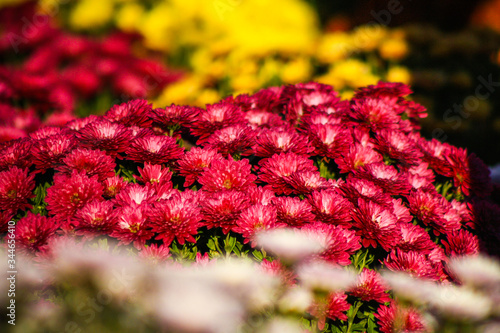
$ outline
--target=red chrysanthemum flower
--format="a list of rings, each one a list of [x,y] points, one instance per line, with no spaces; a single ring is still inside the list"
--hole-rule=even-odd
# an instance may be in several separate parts
[[[47,206],[48,211],[58,219],[68,219],[74,216],[77,210],[83,207],[88,203],[97,199],[102,199],[103,187],[98,181],[97,176],[88,177],[83,170],[81,173],[74,170],[71,175],[61,174],[55,174],[54,179],[54,185],[47,189],[47,195],[45,199],[48,205]]]
[[[154,188],[156,188],[167,185],[168,190],[173,187],[172,181],[171,183],[172,172],[167,168],[162,167],[162,165],[158,165],[147,163],[146,162],[144,168],[138,167],[138,170],[141,176],[142,177],[134,176],[140,183],[145,184]]]
[[[15,229],[15,234],[16,244],[20,245],[20,248],[32,253],[46,250],[48,239],[53,236],[58,228],[58,224],[51,218],[34,214],[30,212],[28,212],[26,217],[21,218],[16,224]]]
[[[259,157],[268,158],[275,154],[291,152],[300,155],[307,155],[313,150],[306,137],[299,134],[292,128],[288,127],[272,127],[274,128],[261,130],[255,138],[254,154]]]
[[[453,209],[452,204],[433,189],[429,191],[424,191],[420,189],[412,190],[410,194],[407,198],[409,203],[409,208],[412,214],[426,225],[431,226],[435,234],[443,233],[447,234],[451,232],[459,230],[461,227],[461,218],[457,211]]]
[[[122,178],[118,176],[115,175],[115,176],[108,178],[103,182],[104,188],[104,194],[103,192],[104,197],[109,198],[114,198],[122,189],[126,187],[128,183]]]
[[[390,251],[393,247],[399,243],[401,237],[399,229],[397,225],[397,218],[391,210],[372,201],[367,201],[360,198],[356,207],[354,208],[352,216],[353,220],[353,225],[357,230],[357,234],[361,236],[363,247],[373,246],[375,249],[378,243],[385,251]]]
[[[208,196],[201,204],[201,212],[206,223],[207,228],[219,227],[222,228],[224,234],[225,234],[236,225],[236,221],[243,210],[249,207],[249,201],[247,196],[243,192],[235,191],[224,191],[222,192],[216,192]]]
[[[370,181],[365,179],[360,179],[349,175],[345,186],[341,187],[341,191],[343,192],[345,196],[351,203],[356,204],[359,198],[362,198],[366,200],[373,201],[380,205],[389,207],[393,206],[389,203],[391,203],[392,199],[390,195],[384,192],[384,190]]]
[[[321,191],[316,191],[306,198],[312,206],[312,212],[316,217],[317,220],[324,223],[338,225],[349,228],[352,220],[351,215],[352,205],[349,201],[333,190],[325,190]]]
[[[357,123],[361,126],[371,129],[373,132],[377,132],[383,129],[398,129],[401,120],[394,107],[394,103],[392,103],[387,100],[368,97],[361,99],[353,99],[351,103],[351,111],[347,115],[348,119]]]
[[[424,278],[436,281],[442,280],[442,264],[431,260],[425,255],[419,252],[413,251],[406,252],[398,250],[393,250],[383,262],[387,268],[393,271],[401,271],[406,273],[415,278]]]
[[[341,173],[345,173],[356,172],[366,165],[383,161],[383,157],[370,146],[364,146],[355,142],[354,146],[351,146],[348,151],[345,152],[341,155],[336,156],[334,159],[339,168]]]
[[[80,144],[86,148],[104,150],[111,155],[114,156],[121,152],[125,152],[127,149],[133,136],[131,130],[120,123],[114,123],[104,118],[100,118],[92,122],[87,125],[75,134],[80,140]]]
[[[246,158],[245,159],[238,161],[222,159],[215,159],[208,168],[205,168],[198,180],[203,187],[203,190],[210,192],[215,192],[219,191],[232,190],[244,191],[251,187],[255,187],[254,181],[255,181],[257,177],[251,173],[251,166]]]
[[[152,264],[155,265],[164,261],[170,257],[170,250],[167,245],[163,244],[159,246],[156,244],[152,244],[143,248],[138,254],[139,257],[148,261]]]
[[[20,209],[30,208],[31,206],[28,202],[29,199],[34,197],[33,190],[35,187],[34,174],[28,175],[28,169],[21,169],[15,166],[14,166],[7,170],[0,172],[0,207],[4,210],[16,213]]]
[[[444,245],[447,255],[453,257],[458,256],[475,255],[479,253],[479,244],[477,236],[467,231],[462,229],[463,230],[456,231],[448,234],[446,240],[442,240],[442,244]]]
[[[147,135],[139,137],[132,141],[130,146],[126,152],[129,159],[138,162],[148,162],[154,164],[158,164],[169,163],[182,157],[184,153],[184,149],[177,144],[175,138],[162,135]]]
[[[215,131],[207,140],[204,148],[215,149],[225,157],[229,155],[244,156],[251,155],[256,135],[255,131],[250,126],[244,125],[236,125],[232,126],[229,126]]]
[[[269,190],[262,187],[251,187],[244,193],[246,194],[249,201],[250,205],[260,204],[265,205],[271,204],[272,202],[276,197],[274,192]]]
[[[97,175],[100,182],[104,181],[107,178],[115,176],[114,169],[116,165],[113,158],[109,156],[104,152],[99,150],[90,150],[82,148],[77,148],[66,155],[66,157],[62,159],[62,165],[55,168],[57,170],[70,175],[74,169],[78,172],[83,171],[90,177]]]
[[[197,118],[197,121],[191,124],[191,133],[199,138],[197,144],[199,145],[204,143],[208,137],[214,133],[215,131],[229,126],[245,124],[244,114],[243,114],[238,106],[224,101],[211,105],[207,105],[206,110],[201,110]]]
[[[360,275],[358,276],[358,280],[357,285],[349,290],[349,292],[352,296],[357,297],[364,301],[375,301],[379,303],[383,303],[390,302],[391,299],[386,291],[390,289],[382,278],[379,273],[374,270],[364,268]]]
[[[152,112],[152,104],[149,104],[147,100],[139,99],[138,100],[134,100],[114,106],[109,109],[104,116],[107,119],[111,121],[118,122],[128,126],[151,127],[152,121],[149,117]]]
[[[369,180],[384,189],[384,191],[392,195],[396,195],[407,194],[411,188],[411,186],[408,181],[408,174],[404,172],[398,172],[395,167],[381,162],[366,165],[357,173],[357,177]]]
[[[150,207],[146,204],[142,204],[138,205],[134,203],[127,206],[121,207],[117,212],[118,220],[116,225],[110,236],[120,240],[119,244],[127,245],[133,242],[134,247],[138,249],[142,249],[145,243],[153,237],[154,233],[151,229],[151,225],[149,219]]]
[[[312,125],[308,128],[307,133],[315,149],[313,154],[320,156],[331,158],[337,158],[341,154],[345,154],[348,150],[349,146],[352,145],[352,137],[348,129],[340,125],[324,124],[326,125]]]
[[[48,169],[60,165],[63,158],[75,147],[77,142],[72,134],[56,134],[34,142],[31,153],[35,167],[43,172]]]
[[[423,317],[416,309],[409,307],[401,307],[393,302],[388,306],[380,306],[378,310],[374,315],[378,319],[379,328],[382,333],[407,332],[428,332]]]
[[[0,233],[7,233],[8,229],[8,222],[10,222],[14,216],[15,214],[14,212],[8,211],[0,210]]]
[[[143,204],[149,205],[156,201],[157,197],[154,189],[148,186],[143,186],[139,184],[134,184],[130,183],[118,193],[113,200],[113,203],[118,207],[122,207],[127,206],[132,204],[139,205]]]
[[[302,230],[310,231],[312,235],[317,234],[325,235],[325,250],[318,255],[323,259],[332,263],[343,265],[350,265],[351,263],[350,256],[361,248],[360,239],[355,233],[355,231],[346,229],[339,226],[331,225],[319,222],[308,224],[302,227]]]
[[[277,114],[266,111],[258,110],[250,110],[245,113],[245,120],[247,120],[249,124],[253,129],[262,128],[271,128],[282,127],[288,124]]]
[[[467,196],[472,194],[476,196],[483,197],[490,195],[493,190],[489,170],[482,160],[478,158],[475,154],[468,154],[466,149],[452,147],[445,156],[446,160],[449,162],[450,168],[444,175],[448,177],[453,178],[454,184],[461,192]]]
[[[329,293],[325,299],[316,300],[310,308],[309,312],[318,319],[318,327],[321,331],[324,328],[327,318],[334,320],[347,320],[348,318],[345,312],[350,309],[351,305],[347,301],[347,295],[341,291],[337,293]]]
[[[149,213],[150,217],[151,225],[153,231],[158,234],[155,239],[162,240],[166,245],[170,245],[175,238],[181,245],[186,241],[194,243],[197,242],[193,236],[197,234],[198,230],[203,224],[201,221],[201,215],[198,206],[194,203],[182,198],[175,197],[169,200],[164,200],[155,204]]]
[[[289,178],[289,184],[293,189],[293,193],[301,195],[309,194],[314,191],[319,191],[324,190],[331,189],[335,186],[333,184],[322,177],[318,171],[313,172],[311,171],[304,171],[302,172],[296,172],[292,174]]]
[[[441,175],[446,175],[451,172],[451,168],[449,164],[446,160],[444,156],[448,154],[452,146],[446,143],[443,143],[435,139],[429,141],[419,136],[415,141],[417,145],[421,150],[423,154],[423,160],[430,165],[433,170],[437,173]]]
[[[63,134],[63,128],[61,127],[49,126],[45,126],[41,128],[40,128],[29,135],[32,140],[37,141],[45,139],[49,137],[54,136],[59,134]]]
[[[266,230],[283,227],[286,225],[277,221],[275,208],[270,205],[257,204],[245,209],[240,215],[236,222],[236,226],[232,227],[232,231],[239,233],[244,237],[244,243],[253,242],[253,238],[256,233]]]
[[[5,145],[0,147],[0,171],[6,170],[12,166],[16,166],[20,168],[26,168],[30,167],[33,163],[31,156],[31,150],[32,144],[31,140],[27,139],[18,139],[11,141],[7,142]]]
[[[66,124],[66,127],[76,132],[80,131],[82,129],[87,125],[99,119],[101,119],[99,116],[95,115],[89,115],[89,116],[82,118],[78,118]]]
[[[380,98],[386,98],[403,97],[413,93],[409,86],[402,83],[396,82],[386,82],[380,81],[375,85],[370,85],[365,87],[361,87],[356,90],[355,97],[360,99],[369,97]]]
[[[266,183],[265,188],[268,188],[272,190],[277,194],[283,194],[290,195],[294,190],[290,183],[290,176],[295,173],[308,171],[313,172],[317,172],[317,168],[313,165],[313,161],[304,156],[293,153],[274,154],[271,158],[261,161],[261,166],[259,172],[259,181]]]
[[[215,150],[209,149],[202,149],[197,147],[193,147],[190,151],[186,152],[182,158],[177,162],[178,166],[179,174],[185,177],[184,187],[188,187],[192,185],[198,178],[200,176],[204,169],[210,166],[212,161],[216,159],[222,160],[223,159],[222,155]]]
[[[198,114],[203,110],[197,107],[185,106],[181,106],[172,104],[164,108],[158,108],[153,110],[151,114],[151,118],[156,126],[158,126],[164,131],[170,135],[174,137],[179,134],[182,127],[188,126],[192,123],[196,121]]]
[[[73,222],[79,234],[91,237],[102,234],[107,235],[115,228],[117,221],[116,211],[114,211],[114,207],[112,201],[105,201],[95,200],[88,203],[83,207],[77,211],[73,219]]]
[[[401,233],[401,239],[399,243],[396,247],[401,250],[406,252],[410,251],[414,251],[419,252],[423,254],[428,254],[437,246],[431,239],[428,233],[422,227],[408,223],[398,223]]]
[[[376,143],[375,149],[401,164],[407,167],[418,165],[423,155],[414,142],[409,139],[407,135],[399,131],[386,129],[382,129],[381,131],[377,132],[375,141]]]
[[[312,223],[316,217],[311,213],[312,207],[307,201],[301,200],[299,198],[285,197],[275,197],[272,201],[277,213],[277,221],[291,226],[301,226],[305,224]]]

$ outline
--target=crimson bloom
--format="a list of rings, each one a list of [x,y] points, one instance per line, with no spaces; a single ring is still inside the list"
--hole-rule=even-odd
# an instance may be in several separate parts
[[[255,187],[254,181],[257,177],[251,173],[251,166],[246,158],[240,161],[221,159],[214,159],[208,168],[204,169],[198,180],[203,187],[203,190],[210,192],[229,190],[233,190],[244,191],[251,187]]]
[[[312,207],[312,212],[316,217],[317,220],[325,223],[343,226],[349,228],[352,220],[351,216],[352,204],[346,199],[335,191],[333,190],[325,190],[321,191],[316,191],[306,198]]]
[[[376,314],[374,314],[378,321],[380,331],[384,333],[403,332],[426,332],[427,330],[423,316],[415,309],[410,307],[408,308],[399,306],[394,301],[388,306],[381,305]]]
[[[268,205],[257,204],[248,208],[242,212],[236,222],[236,226],[232,228],[232,231],[239,233],[244,237],[244,243],[253,242],[253,236],[260,231],[283,227],[286,225],[277,221],[275,207]]]
[[[88,237],[92,237],[101,234],[109,234],[115,227],[117,220],[116,212],[111,201],[105,201],[95,200],[88,203],[76,212],[74,219],[74,223],[79,234],[82,234]]]
[[[293,129],[289,127],[273,127],[275,128],[261,130],[255,138],[255,143],[254,152],[256,156],[268,158],[275,154],[290,152],[300,155],[308,155],[312,150],[312,148],[307,139],[307,138],[299,134]]]
[[[222,228],[223,233],[225,234],[231,230],[236,225],[236,221],[243,210],[249,207],[248,198],[245,193],[233,190],[229,191],[215,192],[206,198],[201,204],[201,212],[208,228],[218,227]]]
[[[236,125],[223,128],[214,132],[206,141],[205,148],[215,149],[224,156],[233,155],[237,155],[246,156],[251,154],[256,134],[254,130],[250,126],[244,125]]]
[[[313,207],[306,201],[298,199],[300,198],[284,197],[275,197],[272,201],[277,213],[277,221],[286,224],[290,226],[301,226],[305,224],[311,223],[315,218],[311,211]]]
[[[34,174],[29,175],[27,169],[21,169],[15,166],[13,166],[7,170],[0,172],[0,207],[4,210],[16,213],[20,209],[30,208],[31,206],[28,202],[29,199],[34,197],[33,190],[35,187]]]
[[[197,147],[193,147],[190,151],[186,152],[182,158],[178,162],[178,166],[179,174],[185,177],[184,187],[191,186],[198,178],[202,173],[205,168],[209,167],[212,161],[216,159],[223,159],[223,156],[214,149],[202,149]]]
[[[46,138],[35,141],[31,152],[36,168],[43,172],[50,168],[56,167],[61,164],[63,158],[75,147],[77,142],[72,134],[63,133],[65,134],[58,134],[52,135]]]
[[[110,236],[119,239],[121,244],[126,245],[132,243],[138,249],[142,249],[147,241],[151,239],[154,235],[154,231],[151,231],[151,226],[149,216],[150,207],[146,204],[141,204],[139,205],[135,203],[119,208],[117,212],[118,220],[113,231],[111,232]]]
[[[371,301],[373,300],[379,303],[384,303],[392,301],[387,292],[390,288],[386,284],[378,272],[365,268],[358,277],[357,285],[349,290],[350,294],[355,297],[357,297],[364,301]]]
[[[109,156],[104,152],[99,150],[91,150],[83,148],[77,148],[66,155],[66,157],[62,159],[62,164],[55,169],[67,174],[71,174],[74,169],[78,172],[83,171],[90,177],[97,175],[100,182],[104,181],[107,178],[115,176],[114,169],[116,165],[113,158]]]
[[[131,131],[121,123],[112,122],[104,118],[100,118],[88,124],[79,131],[75,133],[76,137],[80,140],[80,144],[86,148],[104,150],[112,156],[116,156],[118,153],[123,152],[128,148],[132,135]]]
[[[127,126],[131,126],[133,125],[141,127],[148,127],[152,125],[152,121],[149,117],[152,111],[152,105],[146,100],[141,99],[137,99],[111,107],[106,113],[104,117],[112,121],[121,123]]]
[[[183,156],[184,149],[177,144],[175,138],[162,135],[151,135],[153,134],[135,138],[126,152],[127,153],[127,157],[136,162],[147,162],[153,164],[160,164],[173,162]]]
[[[53,218],[38,215],[28,212],[26,217],[21,218],[16,224],[15,233],[16,244],[19,244],[21,248],[29,252],[45,251],[48,241],[48,239],[54,235],[59,226]]]

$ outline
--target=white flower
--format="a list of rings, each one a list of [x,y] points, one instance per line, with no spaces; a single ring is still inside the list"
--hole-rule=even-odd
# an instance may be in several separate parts
[[[338,267],[324,261],[313,261],[301,265],[297,270],[297,275],[303,286],[313,291],[329,292],[332,291],[345,290],[355,285],[357,281],[357,276],[352,272]]]
[[[476,287],[488,289],[494,288],[497,289],[500,287],[500,264],[496,261],[490,258],[483,256],[471,256],[453,259],[449,263],[450,270],[451,269],[463,283],[472,285]]]
[[[296,286],[289,289],[282,297],[279,301],[278,305],[280,312],[285,313],[295,313],[302,314],[308,310],[313,301],[313,295],[311,291],[299,286]]]
[[[411,277],[408,273],[385,271],[381,273],[383,278],[399,298],[418,303],[426,303],[430,297],[433,297],[437,284],[433,282]]]
[[[291,333],[301,333],[305,332],[305,331],[301,324],[298,320],[288,319],[277,317],[274,318],[264,325],[264,327],[259,330],[258,329],[258,333],[284,333],[282,332]]]
[[[314,233],[300,229],[284,228],[275,229],[263,232],[256,235],[256,241],[258,245],[263,247],[265,251],[267,251],[278,257],[282,262],[289,263],[294,263],[302,260],[315,254],[320,253],[326,248],[326,235],[318,232]]]

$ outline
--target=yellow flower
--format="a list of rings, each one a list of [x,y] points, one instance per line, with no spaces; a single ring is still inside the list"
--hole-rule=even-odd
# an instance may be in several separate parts
[[[99,28],[104,26],[110,22],[112,18],[114,9],[114,2],[105,0],[81,0],[76,4],[75,8],[71,11],[69,19],[72,27],[79,30],[85,30]]]
[[[395,67],[390,67],[387,72],[386,79],[386,81],[395,82],[400,82],[406,84],[410,84],[411,80],[411,74],[409,70],[407,68],[399,66],[393,66]]]
[[[371,67],[367,64],[355,59],[347,59],[349,60],[342,61],[332,65],[332,66],[327,74],[318,78],[319,82],[332,85],[337,89],[350,88],[355,88],[368,85],[375,84],[381,79],[372,73]]]
[[[283,68],[281,74],[281,80],[285,83],[296,83],[309,80],[307,79],[311,77],[312,67],[310,62],[308,58],[304,57],[300,57],[283,65]]]
[[[399,38],[392,38],[383,41],[379,47],[379,51],[382,58],[389,60],[400,60],[405,57],[408,53],[409,49],[407,42],[403,39]]]
[[[348,57],[354,50],[351,38],[347,33],[340,32],[336,33],[325,34],[322,39],[318,47],[317,56],[319,60],[326,63],[330,63],[344,59]]]
[[[370,51],[374,50],[387,35],[388,32],[386,27],[376,24],[371,24],[358,27],[352,34],[352,42],[354,49],[364,51]]]
[[[125,4],[117,11],[115,19],[118,28],[128,32],[137,31],[137,27],[139,26],[145,10],[143,6],[139,4],[134,2],[130,2]]]

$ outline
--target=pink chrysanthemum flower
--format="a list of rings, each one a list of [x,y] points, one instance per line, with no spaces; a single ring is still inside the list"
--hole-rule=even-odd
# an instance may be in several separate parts
[[[90,177],[97,175],[100,182],[104,181],[107,178],[115,176],[114,169],[116,165],[113,158],[109,156],[104,152],[99,150],[90,150],[83,148],[77,148],[66,155],[66,157],[62,159],[62,165],[55,168],[57,170],[70,175],[74,169],[78,172],[83,171]]]
[[[99,119],[90,123],[76,133],[77,138],[79,138],[82,146],[92,149],[104,150],[112,156],[116,156],[118,153],[126,151],[129,145],[132,135],[131,131],[121,123],[115,123],[103,118],[99,118]]]
[[[342,154],[347,153],[349,145],[352,145],[352,138],[348,130],[344,127],[340,125],[334,125],[326,124],[324,125],[313,125],[309,127],[307,133],[315,149],[314,151],[315,155],[331,158],[335,158]]]
[[[355,231],[346,229],[339,226],[331,225],[319,222],[308,224],[301,228],[313,234],[318,233],[325,236],[326,243],[325,244],[325,249],[319,256],[323,259],[329,262],[340,265],[350,265],[351,263],[350,256],[361,248],[360,239],[355,233]]]
[[[165,133],[169,133],[170,136],[175,136],[180,133],[180,128],[187,126],[196,121],[198,114],[202,111],[200,108],[188,106],[181,106],[172,104],[164,108],[159,108],[152,110],[151,117],[155,125],[159,126]]]
[[[292,128],[288,127],[276,127],[278,128],[264,129],[255,137],[255,144],[254,151],[256,156],[268,158],[275,154],[291,152],[300,155],[307,155],[313,150],[306,137],[299,134]]]
[[[384,192],[384,190],[372,182],[368,180],[349,176],[345,185],[341,189],[345,196],[351,203],[356,204],[359,198],[364,198],[362,199],[373,201],[380,205],[390,207],[392,199],[390,195]]]
[[[205,168],[198,180],[203,187],[203,190],[210,192],[215,192],[219,191],[232,190],[244,191],[251,187],[255,187],[254,181],[255,181],[257,177],[251,173],[251,166],[247,158],[239,161],[221,159],[223,160],[215,159],[208,168]]]
[[[122,178],[118,176],[115,175],[115,176],[108,178],[103,182],[104,189],[103,196],[107,198],[114,198],[122,189],[126,187],[128,183]]]
[[[20,168],[27,168],[32,165],[31,152],[32,142],[28,139],[19,139],[7,142],[4,146],[0,146],[0,171],[6,170],[12,166],[16,166]]]
[[[34,142],[31,152],[34,163],[37,169],[43,171],[61,164],[62,159],[74,148],[77,142],[72,134],[57,134]]]
[[[126,187],[121,190],[114,198],[113,203],[118,207],[122,207],[127,206],[132,204],[139,205],[143,204],[149,205],[156,201],[157,197],[153,188],[147,186],[143,186],[139,184],[135,184],[129,183]]]
[[[175,138],[167,136],[150,135],[138,137],[132,141],[130,146],[126,152],[129,159],[138,162],[148,162],[152,164],[158,164],[169,163],[182,157],[184,153],[184,149],[177,144]]]
[[[138,254],[139,257],[148,261],[152,264],[155,265],[159,263],[163,262],[171,256],[169,248],[167,245],[163,244],[159,246],[156,244],[152,244],[143,248]]]
[[[250,110],[245,113],[245,120],[247,120],[249,124],[253,129],[262,128],[274,128],[284,126],[288,124],[277,114],[272,113],[267,111],[257,110]]]
[[[173,187],[171,182],[172,172],[167,168],[162,167],[161,165],[158,165],[147,163],[146,162],[144,168],[137,167],[141,177],[139,177],[134,175],[136,179],[140,182],[144,184],[149,185],[155,188],[164,185],[169,184],[171,189]]]
[[[77,211],[74,217],[73,222],[79,234],[81,234],[90,237],[101,234],[109,234],[115,227],[117,220],[116,212],[111,201],[105,201],[95,200],[88,203],[82,208]]]
[[[16,223],[15,234],[16,244],[18,244],[20,248],[32,253],[39,251],[45,251],[47,244],[49,238],[53,236],[58,228],[58,225],[53,218],[49,218],[44,216],[36,215],[30,212],[28,212],[26,217],[22,218]]]
[[[87,125],[99,119],[100,119],[100,117],[95,115],[89,115],[89,116],[82,118],[78,118],[66,124],[66,128],[67,127],[75,132],[79,132],[82,129]]]
[[[130,205],[122,207],[117,211],[118,220],[116,225],[110,236],[120,240],[120,244],[127,245],[133,242],[134,247],[138,249],[142,249],[145,243],[154,236],[154,232],[151,231],[151,227],[149,219],[149,215],[150,207],[145,204],[138,205],[134,203]]]
[[[247,196],[250,204],[253,205],[258,204],[267,205],[272,203],[276,198],[275,194],[273,191],[266,189],[262,187],[250,187],[245,193]]]
[[[217,130],[230,126],[243,124],[245,123],[244,116],[239,107],[233,104],[224,101],[211,105],[207,105],[206,110],[201,110],[197,118],[197,121],[190,125],[192,134],[200,138],[197,142],[198,145],[203,144],[210,135],[211,135]]]
[[[391,210],[374,202],[365,200],[360,198],[357,205],[353,211],[352,217],[353,219],[353,225],[357,230],[357,234],[361,236],[363,246],[367,247],[371,246],[376,248],[378,243],[385,251],[390,251],[393,247],[399,243],[401,237],[399,229],[397,225],[397,218]]]
[[[393,302],[388,306],[380,306],[376,314],[374,314],[378,321],[379,328],[382,333],[407,332],[427,332],[428,330],[425,324],[424,319],[420,313],[415,309],[410,307],[411,308],[402,307]]]
[[[255,131],[250,127],[246,125],[235,125],[216,130],[207,140],[204,148],[215,149],[224,156],[233,155],[247,156],[252,154],[252,147],[254,143],[256,135]]]
[[[412,90],[406,85],[402,83],[396,82],[386,82],[380,81],[375,85],[370,85],[365,87],[361,87],[356,90],[355,97],[360,99],[369,97],[380,98],[386,98],[403,97],[408,95],[412,93]]]
[[[222,155],[215,150],[209,149],[202,149],[197,147],[193,147],[190,151],[186,152],[182,158],[178,162],[178,166],[179,174],[185,177],[184,187],[191,186],[198,178],[201,174],[205,168],[209,167],[212,161],[216,159],[222,160],[223,159]]]
[[[49,137],[54,136],[59,134],[63,134],[63,128],[61,127],[49,126],[45,126],[33,132],[29,135],[32,140],[37,141],[45,139]]]
[[[376,133],[376,144],[375,149],[401,164],[407,167],[418,165],[423,155],[414,142],[409,139],[407,135],[399,131],[384,129]]]
[[[401,171],[398,172],[395,167],[380,162],[366,165],[357,173],[357,177],[366,179],[374,183],[384,189],[384,191],[392,195],[396,195],[407,194],[411,187],[408,181],[408,174]]]
[[[366,165],[383,161],[383,157],[369,146],[364,146],[355,142],[354,146],[351,146],[348,151],[347,151],[341,155],[334,157],[335,162],[338,166],[341,173],[345,173],[356,172],[362,169]]]
[[[277,221],[275,208],[270,205],[257,204],[245,209],[240,215],[236,222],[236,226],[232,227],[232,231],[239,233],[244,237],[244,243],[253,242],[253,238],[255,234],[261,231],[282,227],[286,226],[285,225]]]
[[[392,301],[387,292],[390,289],[382,278],[379,273],[374,270],[364,268],[360,275],[358,276],[358,280],[357,285],[349,290],[349,292],[352,296],[357,297],[364,301],[375,301],[379,303],[384,303]]]
[[[467,231],[462,229],[458,231],[453,232],[447,235],[447,240],[442,240],[442,244],[444,245],[447,255],[453,257],[457,256],[476,255],[479,253],[479,244],[477,236],[474,235]]]
[[[222,228],[224,235],[236,225],[236,221],[243,210],[249,207],[248,197],[243,192],[235,191],[224,191],[222,192],[215,192],[207,197],[201,204],[201,212],[208,228],[218,227]]]
[[[423,254],[428,254],[437,246],[430,238],[429,234],[422,227],[408,223],[398,223],[401,233],[401,239],[399,243],[396,247],[401,250],[406,252],[410,251],[414,251],[419,252]]]
[[[352,205],[349,201],[333,190],[324,190],[322,191],[314,191],[307,199],[312,207],[312,212],[316,217],[317,220],[324,223],[338,225],[349,228],[352,220],[351,215]]]
[[[197,242],[193,236],[197,234],[198,230],[203,224],[201,221],[201,215],[197,205],[181,198],[174,198],[170,200],[165,200],[155,204],[149,213],[152,229],[157,235],[155,239],[159,240],[161,239],[166,245],[170,245],[175,238],[180,244],[184,244],[186,240],[193,243]]]
[[[275,197],[272,202],[276,209],[277,215],[277,221],[291,226],[301,226],[305,224],[312,223],[316,217],[311,213],[312,207],[307,201],[300,200],[299,198],[285,197]]]
[[[151,126],[152,122],[149,116],[152,112],[152,104],[149,104],[147,100],[137,99],[139,100],[134,100],[111,107],[106,113],[104,117],[112,121],[121,123],[127,126],[131,126],[133,125],[141,127],[147,127]]]
[[[97,176],[88,177],[83,170],[81,173],[74,170],[71,175],[61,174],[55,174],[54,179],[54,185],[47,189],[47,195],[45,199],[48,205],[47,206],[48,211],[59,219],[68,219],[74,216],[77,210],[83,207],[88,203],[97,199],[102,199],[103,187],[98,181]]]
[[[415,141],[417,145],[421,150],[423,154],[423,161],[429,164],[433,170],[437,173],[442,175],[446,175],[451,172],[451,168],[448,162],[446,161],[445,156],[449,154],[452,146],[446,143],[442,143],[436,139],[433,139],[429,141],[422,137],[418,137]]]
[[[309,194],[314,191],[319,191],[323,190],[332,189],[333,185],[320,175],[318,171],[305,171],[293,173],[289,178],[289,184],[293,189],[293,193],[301,195]]]
[[[8,229],[8,222],[10,222],[14,216],[16,214],[10,211],[0,210],[0,233],[7,233]]]
[[[442,276],[442,264],[437,262],[432,261],[422,253],[414,251],[405,252],[398,250],[393,250],[383,262],[387,268],[393,271],[400,271],[405,272],[411,276],[417,278],[424,278],[436,281],[440,280]]]
[[[293,153],[274,154],[271,158],[261,161],[261,166],[259,172],[259,181],[266,183],[265,188],[268,188],[272,190],[277,194],[283,194],[290,195],[294,190],[290,183],[290,176],[295,173],[308,171],[313,172],[317,172],[317,168],[313,165],[313,161],[304,156]]]
[[[31,206],[28,202],[29,199],[34,197],[33,190],[35,187],[34,174],[28,175],[28,169],[21,169],[15,166],[14,166],[7,170],[0,172],[0,205],[1,209],[15,213],[20,209],[30,208]]]

